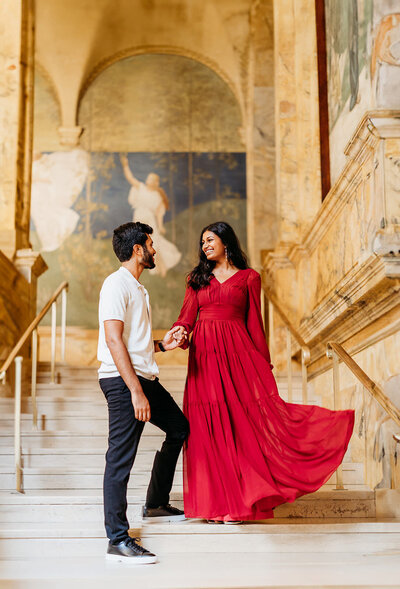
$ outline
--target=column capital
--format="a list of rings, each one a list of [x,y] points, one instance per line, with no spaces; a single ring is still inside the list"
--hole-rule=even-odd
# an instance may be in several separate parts
[[[80,126],[60,126],[58,130],[61,145],[66,146],[73,148],[78,146],[80,138],[84,130],[84,128]]]

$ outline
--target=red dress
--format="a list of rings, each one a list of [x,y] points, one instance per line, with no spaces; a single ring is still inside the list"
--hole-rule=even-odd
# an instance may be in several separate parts
[[[193,334],[190,346],[188,373],[184,398],[184,412],[190,423],[190,434],[184,450],[184,504],[186,517],[232,520],[253,520],[273,517],[272,509],[285,502],[292,502],[299,496],[316,491],[324,484],[341,463],[353,430],[354,411],[333,411],[317,406],[286,403],[280,398],[271,368],[260,309],[261,280],[259,274],[252,269],[240,270],[222,284],[213,276],[209,285],[196,291],[188,286],[180,315],[175,325],[182,325]]]

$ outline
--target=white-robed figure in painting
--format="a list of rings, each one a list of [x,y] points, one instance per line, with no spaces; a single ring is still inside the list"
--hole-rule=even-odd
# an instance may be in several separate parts
[[[126,180],[130,183],[131,187],[128,198],[129,203],[133,209],[133,222],[139,221],[149,225],[153,228],[152,236],[157,255],[157,266],[151,272],[160,275],[164,277],[169,269],[174,267],[181,260],[181,254],[175,245],[164,237],[165,231],[163,220],[166,211],[169,207],[169,203],[167,195],[160,185],[159,176],[154,173],[149,173],[144,184],[133,175],[129,165],[127,156],[121,154],[120,158]]]
[[[70,151],[63,151],[46,154],[35,154],[32,166],[31,211],[31,216],[41,245],[40,251],[49,252],[58,249],[63,243],[74,231],[81,216],[72,207],[84,187],[88,174],[88,153],[82,149],[75,149]]]

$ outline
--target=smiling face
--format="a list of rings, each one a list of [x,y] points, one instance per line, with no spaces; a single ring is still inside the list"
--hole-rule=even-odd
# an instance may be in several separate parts
[[[208,260],[217,262],[225,258],[225,247],[221,239],[217,235],[210,231],[205,231],[202,237],[201,246],[202,244],[202,249]]]

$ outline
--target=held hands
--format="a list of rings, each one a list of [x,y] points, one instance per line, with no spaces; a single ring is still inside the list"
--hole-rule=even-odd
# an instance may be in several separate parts
[[[184,343],[187,338],[187,331],[181,326],[175,326],[165,334],[162,342],[165,350],[172,350],[180,346]]]

